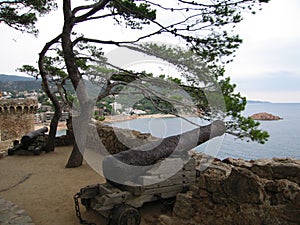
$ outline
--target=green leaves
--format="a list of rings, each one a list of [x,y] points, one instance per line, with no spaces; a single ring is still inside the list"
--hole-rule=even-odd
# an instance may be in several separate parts
[[[225,68],[221,65],[217,65],[214,61],[212,62],[203,60],[203,56],[187,49],[179,48],[172,48],[165,45],[149,44],[140,45],[142,46],[143,50],[174,65],[178,70],[179,76],[161,75],[160,78],[174,82],[186,91],[192,99],[193,102],[202,113],[202,118],[210,120],[213,113],[222,114],[226,122],[227,132],[239,138],[258,142],[259,143],[265,143],[269,137],[268,133],[259,129],[260,124],[252,119],[242,116],[242,112],[244,111],[247,102],[245,97],[235,91],[236,85],[231,83],[229,76],[224,78]],[[231,41],[239,41],[239,38],[235,39],[229,38],[227,45],[228,48],[237,48]],[[159,103],[159,100],[154,103]],[[220,47],[221,49],[225,47]]]
[[[25,73],[36,78],[37,80],[38,78],[39,73],[38,69],[37,69],[34,67],[30,65],[23,65],[22,67],[17,69],[17,71]]]
[[[37,22],[37,16],[46,14],[57,7],[57,6],[54,0],[15,0],[13,1],[8,1],[0,2],[0,21],[17,30],[37,35],[38,31],[35,27],[35,23]]]
[[[151,21],[156,19],[156,10],[152,10],[149,4],[144,3],[140,3],[139,5],[134,2],[134,0],[114,0],[116,1],[111,1],[111,2],[108,7],[109,8],[111,9],[112,13],[119,13],[118,17],[121,18],[125,21],[125,25],[131,28],[132,29],[142,29],[142,25],[150,24],[150,20]],[[121,21],[122,20],[119,20],[115,15],[115,19],[120,25]]]

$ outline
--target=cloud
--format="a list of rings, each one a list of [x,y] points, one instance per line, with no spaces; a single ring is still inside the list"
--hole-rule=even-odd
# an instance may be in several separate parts
[[[300,45],[299,41],[300,37],[300,31],[298,28],[300,25],[300,15],[298,12],[300,9],[300,1],[296,0],[291,0],[287,3],[280,0],[273,0],[269,3],[263,5],[263,10],[256,15],[247,15],[244,21],[242,21],[237,28],[237,32],[244,41],[237,53],[234,62],[227,67],[228,75],[236,77],[245,76],[259,76],[262,74],[271,72],[286,71],[300,72],[300,65],[299,61],[300,55]]]
[[[272,72],[268,73],[260,74],[260,76],[255,76],[253,77],[249,76],[241,77],[237,79],[232,79],[233,83],[237,83],[237,91],[241,92],[244,95],[249,99],[253,99],[266,100],[277,102],[300,102],[300,73],[295,73],[288,71],[281,71],[274,73]]]

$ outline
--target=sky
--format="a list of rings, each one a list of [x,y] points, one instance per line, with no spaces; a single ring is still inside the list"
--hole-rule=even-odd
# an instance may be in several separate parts
[[[237,84],[237,89],[243,94],[250,99],[259,100],[264,100],[276,102],[300,102],[300,13],[300,0],[271,0],[271,2],[264,5],[263,10],[254,15],[248,15],[238,27],[238,32],[243,40],[243,44],[240,47],[233,62],[226,67],[226,74],[231,77],[233,82]]]
[[[226,76],[230,76],[233,82],[237,84],[237,90],[249,99],[254,100],[261,100],[275,102],[300,102],[300,5],[300,0],[272,0],[267,4],[263,4],[263,10],[254,15],[250,14],[246,15],[244,20],[238,25],[236,30],[239,35],[243,39],[243,43],[238,50],[233,62],[226,66]],[[0,23],[0,62],[0,74],[25,75],[16,71],[16,68],[20,67],[24,64],[29,64],[34,65],[38,58],[38,54],[44,44],[61,31],[62,25],[62,14],[59,10],[41,18],[40,19],[38,25],[40,32],[38,39],[31,35],[15,31]],[[97,29],[87,26],[80,29],[92,31],[97,33]],[[109,26],[107,25],[105,34],[110,37]]]

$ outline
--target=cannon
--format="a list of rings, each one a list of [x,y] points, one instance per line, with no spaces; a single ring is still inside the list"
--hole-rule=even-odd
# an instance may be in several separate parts
[[[35,155],[39,155],[42,153],[40,152],[44,150],[44,141],[45,133],[49,131],[47,127],[44,127],[37,130],[33,131],[32,131],[22,136],[21,141],[15,140],[13,143],[13,147],[9,148],[8,151],[8,155],[13,155],[18,152],[22,154],[26,154],[31,152]]]
[[[117,183],[123,183],[127,181],[134,183],[139,184],[139,177],[146,173],[156,162],[162,159],[170,157],[171,155],[175,155],[179,158],[185,158],[188,151],[213,138],[224,134],[226,129],[223,121],[217,120],[212,123],[181,134],[163,138],[135,148],[112,155],[106,156],[103,161],[102,166],[103,174],[107,180]]]
[[[188,155],[188,151],[212,138],[223,135],[226,129],[223,121],[215,121],[208,125],[200,127],[182,134],[160,139],[126,151],[104,157],[102,168],[106,183],[102,184],[89,185],[81,189],[74,197],[76,213],[81,223],[86,224],[81,215],[78,199],[81,199],[81,203],[87,210],[92,209],[110,220],[110,225],[140,225],[141,217],[138,209],[145,203],[159,200],[164,201],[175,198],[178,193],[188,191],[190,186],[195,184],[197,174],[196,169],[195,160]]]

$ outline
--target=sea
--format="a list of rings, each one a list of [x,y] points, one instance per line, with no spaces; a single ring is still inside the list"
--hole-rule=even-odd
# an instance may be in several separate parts
[[[213,139],[197,147],[195,150],[222,159],[230,157],[233,158],[239,158],[249,160],[263,158],[284,158],[288,157],[300,159],[300,103],[248,103],[244,112],[243,113],[244,116],[249,116],[255,113],[266,112],[283,118],[282,120],[270,121],[260,121],[260,129],[267,131],[270,136],[268,141],[264,144],[260,144],[256,142],[237,139],[236,137],[228,134]],[[113,123],[112,126],[122,128],[137,130],[144,133],[151,133],[151,135],[158,137],[165,137],[175,135],[195,128],[196,126],[179,118],[142,118],[138,119]],[[195,118],[190,118],[188,119],[199,124],[203,124],[203,121]]]

